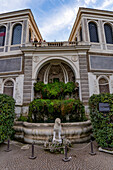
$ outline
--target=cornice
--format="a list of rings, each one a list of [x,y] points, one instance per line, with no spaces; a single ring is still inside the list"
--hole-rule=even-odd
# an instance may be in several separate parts
[[[43,53],[48,52],[66,52],[71,51],[69,52],[74,51],[80,51],[78,50],[83,51],[88,51],[90,49],[90,45],[79,45],[75,46],[71,46],[73,47],[68,46],[58,47],[33,47],[35,46],[31,47],[21,47],[21,51],[24,53],[32,52],[30,53],[39,52],[43,52],[41,53],[45,52]]]

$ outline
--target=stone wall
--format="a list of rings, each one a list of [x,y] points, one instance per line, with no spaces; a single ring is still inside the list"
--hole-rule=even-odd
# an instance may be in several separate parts
[[[37,123],[19,122],[15,122],[14,127],[15,132],[16,130],[15,139],[20,140],[23,142],[28,143],[32,143],[33,141],[38,144],[42,144],[46,141],[51,137],[53,136],[54,123]],[[70,140],[73,143],[81,142],[85,142],[89,140],[92,128],[90,120],[89,120],[85,122],[69,123],[61,123],[62,128],[61,135],[61,136],[66,138]]]

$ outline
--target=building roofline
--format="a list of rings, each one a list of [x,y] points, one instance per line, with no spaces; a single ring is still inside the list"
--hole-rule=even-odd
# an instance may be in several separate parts
[[[1,19],[14,18],[15,17],[28,15],[32,24],[33,24],[33,26],[36,32],[39,37],[39,39],[43,39],[37,25],[33,15],[31,9],[24,9],[20,10],[9,12],[4,13],[0,14],[0,21]]]
[[[83,7],[79,7],[79,8],[75,21],[73,25],[72,30],[71,32],[68,40],[71,41],[72,41],[72,38],[74,34],[75,30],[77,26],[77,24],[81,18],[81,15],[84,14],[91,14],[96,15],[100,16],[98,15],[105,16],[113,17],[113,11],[102,10],[98,9],[88,8]]]

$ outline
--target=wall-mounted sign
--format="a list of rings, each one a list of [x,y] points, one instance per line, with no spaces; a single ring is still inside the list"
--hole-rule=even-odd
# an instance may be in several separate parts
[[[109,103],[99,103],[99,111],[102,112],[107,112],[105,113],[110,112],[110,108]]]

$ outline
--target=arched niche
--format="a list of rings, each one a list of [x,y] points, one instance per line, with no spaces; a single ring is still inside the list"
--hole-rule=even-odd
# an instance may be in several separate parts
[[[107,78],[105,77],[100,77],[99,80],[99,92],[102,93],[109,93],[110,92],[109,89],[109,82]]]
[[[65,83],[70,82],[75,82],[75,75],[73,71],[70,66],[66,63],[62,61],[58,60],[52,60],[47,62],[40,68],[39,72],[38,70],[37,81],[41,81],[45,83],[45,84],[50,83],[52,83],[56,81],[65,82]]]
[[[14,82],[12,80],[8,80],[4,82],[4,86],[3,93],[9,96],[12,96],[13,97],[14,86]]]

